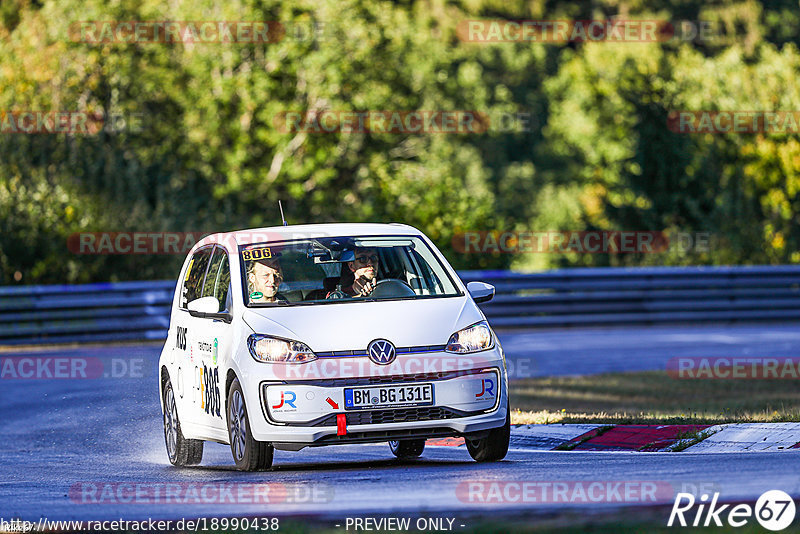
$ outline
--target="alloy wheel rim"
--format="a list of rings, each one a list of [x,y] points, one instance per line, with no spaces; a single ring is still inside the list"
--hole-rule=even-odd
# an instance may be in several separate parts
[[[166,404],[164,412],[164,421],[165,437],[168,455],[172,459],[176,458],[177,442],[177,413],[174,395],[171,387],[168,387],[166,394]]]
[[[231,436],[231,444],[234,457],[237,461],[241,460],[244,456],[246,437],[246,418],[242,396],[238,390],[233,393],[230,406]]]

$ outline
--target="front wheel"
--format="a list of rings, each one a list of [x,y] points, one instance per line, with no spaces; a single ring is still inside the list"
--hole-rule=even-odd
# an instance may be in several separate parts
[[[482,462],[490,462],[502,460],[506,455],[509,447],[510,435],[510,407],[507,406],[507,415],[505,423],[503,426],[489,431],[486,437],[475,439],[470,439],[469,435],[465,436],[466,447],[470,455],[475,461]]]
[[[163,418],[165,441],[168,457],[171,463],[176,466],[196,465],[202,461],[204,441],[200,440],[186,439],[182,433],[178,416],[173,388],[168,380],[164,390],[164,416]]]
[[[390,450],[397,458],[404,459],[410,459],[419,457],[423,452],[425,445],[425,439],[413,439],[411,440],[389,441]]]
[[[269,443],[257,441],[253,438],[249,422],[243,393],[238,379],[234,379],[230,387],[227,398],[228,430],[232,455],[238,469],[244,471],[254,471],[270,469],[273,461],[274,447]]]

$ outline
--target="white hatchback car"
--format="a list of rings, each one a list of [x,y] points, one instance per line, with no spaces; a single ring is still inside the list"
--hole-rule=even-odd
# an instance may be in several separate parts
[[[401,459],[421,456],[427,438],[463,435],[470,455],[479,462],[504,459],[509,445],[510,418],[505,360],[501,346],[476,303],[492,299],[495,287],[479,282],[463,283],[438,249],[419,230],[400,224],[326,224],[277,227],[210,235],[196,244],[185,260],[175,292],[167,341],[160,356],[160,389],[166,446],[170,462],[176,466],[200,463],[205,440],[229,444],[238,469],[259,470],[271,467],[274,449],[299,450],[308,446],[389,442],[392,453]]]

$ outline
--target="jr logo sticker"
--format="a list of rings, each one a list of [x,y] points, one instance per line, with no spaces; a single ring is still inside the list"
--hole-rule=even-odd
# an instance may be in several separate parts
[[[481,398],[485,396],[490,396],[495,397],[494,388],[494,381],[491,379],[483,379],[481,383],[481,391],[474,396],[477,398]]]
[[[296,409],[294,402],[296,401],[296,394],[292,391],[281,391],[280,398],[280,402],[277,404],[272,406],[273,409],[280,409],[286,406]]]

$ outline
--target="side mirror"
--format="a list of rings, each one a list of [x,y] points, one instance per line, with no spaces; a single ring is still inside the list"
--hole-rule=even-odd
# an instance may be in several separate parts
[[[472,281],[467,284],[467,289],[470,295],[476,303],[487,302],[493,298],[495,294],[495,288],[493,285],[477,281]]]
[[[207,297],[203,297],[192,301],[188,303],[187,307],[190,312],[192,311],[206,313],[219,313],[219,303],[217,299],[211,295]]]
[[[201,318],[208,318],[217,320],[221,320],[227,323],[232,322],[232,314],[219,311],[220,304],[216,298],[212,296],[208,296],[194,300],[187,304],[187,308],[191,316]]]

